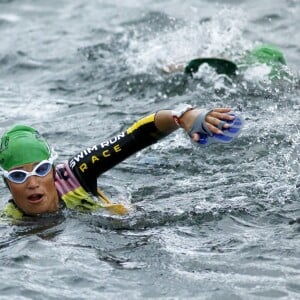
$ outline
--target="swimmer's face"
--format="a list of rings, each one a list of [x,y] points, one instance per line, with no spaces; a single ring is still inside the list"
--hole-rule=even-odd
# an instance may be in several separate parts
[[[58,205],[59,199],[55,185],[53,167],[51,167],[50,171],[45,176],[41,176],[34,175],[30,176],[22,183],[16,183],[12,181],[7,178],[6,181],[12,195],[13,200],[18,207],[20,209],[26,214],[31,215],[35,215],[45,213],[54,212],[58,210]],[[32,172],[34,168],[39,164],[37,163],[31,163],[20,166],[14,168],[10,170],[21,170],[29,172]]]

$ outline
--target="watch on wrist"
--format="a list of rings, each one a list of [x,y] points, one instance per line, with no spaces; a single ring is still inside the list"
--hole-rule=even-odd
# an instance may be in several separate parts
[[[182,104],[178,106],[173,110],[172,111],[172,115],[175,122],[179,127],[181,127],[181,123],[180,119],[186,112],[195,108],[195,106],[190,105],[186,104]]]

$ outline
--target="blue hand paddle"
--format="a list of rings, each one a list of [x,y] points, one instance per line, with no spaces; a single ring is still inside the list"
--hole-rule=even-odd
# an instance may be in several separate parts
[[[194,123],[192,128],[189,133],[191,138],[194,133],[198,133],[200,135],[200,139],[197,143],[197,145],[202,146],[208,146],[214,143],[221,143],[226,144],[232,142],[240,133],[244,125],[244,120],[239,116],[233,113],[228,114],[235,116],[235,119],[227,121],[222,121],[218,127],[222,130],[222,134],[216,134],[210,131],[208,127],[206,126],[205,121],[206,116],[210,111],[204,111],[197,117]],[[222,128],[225,123],[229,124],[231,127],[224,129]]]

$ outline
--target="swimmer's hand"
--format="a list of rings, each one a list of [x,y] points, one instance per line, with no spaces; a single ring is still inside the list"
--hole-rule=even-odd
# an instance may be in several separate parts
[[[201,146],[207,146],[214,143],[229,143],[236,137],[240,134],[242,128],[244,123],[243,119],[232,112],[230,108],[216,108],[209,111],[204,110],[200,112],[196,110],[189,111],[182,117],[181,121],[182,125],[188,133],[192,140],[197,143]]]

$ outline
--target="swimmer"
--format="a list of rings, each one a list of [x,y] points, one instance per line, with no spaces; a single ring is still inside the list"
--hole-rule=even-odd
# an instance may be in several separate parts
[[[231,132],[228,136],[232,141],[236,130],[239,131],[239,126],[232,127],[236,120],[241,120],[228,108],[217,108],[207,111],[197,109],[190,105],[183,105],[174,110],[160,110],[141,119],[136,122],[126,130],[108,140],[85,149],[63,163],[53,164],[57,156],[44,138],[36,129],[26,125],[15,125],[2,134],[0,148],[0,172],[11,194],[11,198],[4,207],[3,212],[4,216],[20,219],[24,216],[38,216],[43,214],[55,212],[65,207],[82,211],[94,211],[102,208],[116,214],[122,215],[128,212],[127,208],[121,204],[111,202],[97,186],[97,178],[102,174],[135,153],[155,143],[180,128],[186,131],[193,142],[198,143],[204,135],[216,143],[229,142],[215,137],[226,135],[226,131]]]
[[[285,72],[286,61],[283,54],[280,49],[272,45],[266,44],[262,44],[246,52],[242,59],[240,61],[234,62],[228,59],[220,57],[207,57],[197,58],[193,59],[186,63],[182,63],[172,64],[166,66],[162,68],[162,71],[167,74],[179,72],[183,72],[191,76],[198,71],[200,66],[206,63],[208,65],[214,69],[219,74],[225,74],[229,76],[234,76],[239,71],[244,72],[247,68],[261,65],[265,65],[269,67],[268,77],[273,80],[274,79],[280,79],[287,75],[286,70]]]

